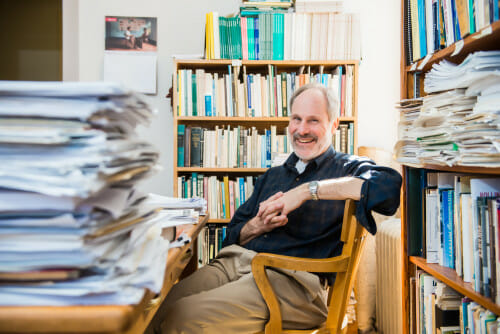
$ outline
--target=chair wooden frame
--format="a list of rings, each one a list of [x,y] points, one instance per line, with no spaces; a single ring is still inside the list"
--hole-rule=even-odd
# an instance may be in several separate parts
[[[341,255],[324,259],[315,259],[301,258],[265,253],[258,253],[252,261],[252,270],[255,281],[270,311],[270,318],[265,327],[265,334],[288,333],[332,333],[336,334],[341,332],[343,320],[354,283],[362,249],[364,245],[366,231],[357,221],[355,215],[355,201],[346,199],[341,236],[341,239],[344,243]],[[327,321],[318,328],[303,330],[282,330],[282,317],[279,303],[265,271],[266,267],[275,267],[294,270],[313,272],[336,272],[337,276],[333,286],[329,286],[328,307]]]

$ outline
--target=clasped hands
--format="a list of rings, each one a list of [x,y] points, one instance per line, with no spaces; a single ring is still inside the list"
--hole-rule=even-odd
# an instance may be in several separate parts
[[[282,192],[278,192],[266,200],[260,203],[258,212],[256,218],[261,222],[263,230],[269,231],[277,227],[285,225],[288,221],[288,214],[300,206],[307,199],[305,195],[307,195],[309,191],[304,192],[304,188],[299,186],[284,193]]]

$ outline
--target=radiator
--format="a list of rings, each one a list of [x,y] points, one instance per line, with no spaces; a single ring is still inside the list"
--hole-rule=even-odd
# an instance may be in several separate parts
[[[399,219],[392,218],[383,222],[378,226],[378,230],[376,236],[376,270],[377,274],[376,319],[376,324],[379,334],[398,334],[402,333],[402,292],[401,269],[401,224]]]

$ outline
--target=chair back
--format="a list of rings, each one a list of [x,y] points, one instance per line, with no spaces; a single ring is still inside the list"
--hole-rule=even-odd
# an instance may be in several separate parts
[[[353,288],[358,267],[367,231],[358,222],[355,216],[355,202],[352,200],[346,200],[343,221],[341,236],[341,241],[344,242],[342,252],[342,256],[349,257],[348,265],[346,271],[337,272],[336,279],[332,287],[330,285],[328,300],[328,315],[325,327],[329,329],[336,329],[337,332],[340,332],[350,297]]]

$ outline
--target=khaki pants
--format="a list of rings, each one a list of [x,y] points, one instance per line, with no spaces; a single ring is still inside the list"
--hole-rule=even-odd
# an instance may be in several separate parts
[[[221,250],[217,258],[210,264],[203,267],[174,286],[159,310],[152,325],[157,332],[160,327],[160,332],[165,334],[180,333],[254,333],[263,330],[269,318],[269,311],[255,283],[251,270],[251,260],[256,253],[236,245],[232,245]],[[280,304],[283,318],[283,327],[289,329],[301,329],[310,328],[322,323],[326,320],[327,310],[326,303],[327,291],[322,285],[317,275],[305,272],[298,272],[286,270],[272,270],[268,269],[267,272]]]

